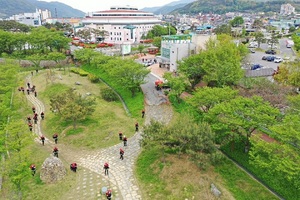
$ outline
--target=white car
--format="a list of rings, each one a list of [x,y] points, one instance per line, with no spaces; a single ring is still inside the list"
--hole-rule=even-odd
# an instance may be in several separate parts
[[[274,62],[277,63],[283,62],[283,59],[280,57],[275,57]]]

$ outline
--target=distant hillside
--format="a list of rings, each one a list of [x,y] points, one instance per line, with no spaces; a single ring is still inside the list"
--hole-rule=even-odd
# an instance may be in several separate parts
[[[36,8],[45,10],[46,9],[50,10],[52,14],[52,17],[55,17],[55,8],[57,12],[57,17],[61,18],[64,17],[83,17],[85,13],[79,10],[73,8],[65,4],[58,2],[48,2],[33,0],[0,0],[0,18],[6,18],[15,14],[18,14],[26,12],[35,12]]]
[[[300,12],[300,0],[198,0],[180,8],[177,9],[172,12],[173,14],[177,13],[186,14],[208,13],[212,12],[222,14],[228,12],[270,12],[268,11],[279,12],[280,10],[280,6],[283,4],[289,3],[295,7],[296,11]]]
[[[176,9],[180,8],[196,0],[177,0],[179,1],[174,1],[167,4],[163,6],[159,7],[147,7],[142,9],[142,10],[147,12],[151,12],[155,14],[167,14],[171,12]]]

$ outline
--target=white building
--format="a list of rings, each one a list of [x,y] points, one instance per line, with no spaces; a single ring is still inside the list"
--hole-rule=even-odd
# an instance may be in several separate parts
[[[38,12],[40,13],[41,19],[43,22],[47,19],[51,18],[52,14],[51,16],[51,11],[47,10],[48,9],[44,10],[39,9]]]
[[[294,7],[290,4],[282,4],[281,7],[280,11],[280,15],[291,15],[291,14],[295,13],[295,7]]]
[[[88,13],[86,17],[82,20],[82,24],[86,27],[91,28],[102,30],[108,32],[108,36],[106,36],[105,41],[106,42],[121,44],[125,42],[134,43],[139,42],[143,35],[147,35],[148,31],[152,29],[154,25],[160,24],[161,20],[154,16],[154,14],[142,11],[139,11],[136,7],[122,6],[113,6],[110,10]]]
[[[14,20],[20,23],[25,24],[31,26],[41,26],[42,24],[41,20],[41,16],[38,10],[35,11],[37,12],[31,13],[24,13],[16,15],[14,15],[11,17],[9,17],[9,20]]]
[[[160,66],[165,66],[172,72],[177,70],[178,61],[181,61],[182,59],[198,53],[202,50],[205,49],[205,45],[208,40],[212,38],[212,39],[216,39],[216,35],[200,34],[188,35],[190,34],[187,34],[183,35],[178,35],[162,36],[161,49],[161,56],[157,57],[160,64]]]

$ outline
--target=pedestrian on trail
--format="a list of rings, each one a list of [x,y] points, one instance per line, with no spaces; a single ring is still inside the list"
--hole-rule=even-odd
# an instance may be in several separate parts
[[[104,165],[104,169],[105,175],[108,175],[109,164],[106,162]]]
[[[142,118],[144,118],[145,112],[144,108],[142,111]]]
[[[36,91],[35,90],[35,85],[33,85],[31,89],[32,92]]]
[[[58,148],[56,147],[54,147],[53,151],[53,155],[58,158]]]
[[[123,160],[124,159],[123,155],[124,157],[124,151],[121,147],[120,149],[120,159]]]
[[[32,110],[35,115],[35,111],[36,109],[33,105]]]
[[[124,134],[123,140],[124,144],[124,147],[127,146],[127,138]]]
[[[27,122],[30,123],[31,123],[31,117],[29,115],[27,118]]]
[[[55,142],[56,145],[58,141],[58,134],[56,132],[53,136],[53,138]]]
[[[34,96],[37,97],[37,93],[38,92],[34,91]]]
[[[33,127],[31,123],[28,123],[29,129],[31,131],[32,131],[32,127]]]
[[[40,116],[41,114],[41,119],[44,120],[44,112],[41,112]]]
[[[111,189],[108,189],[106,193],[107,200],[111,200],[112,193]]]
[[[123,137],[123,133],[121,132],[119,132],[119,138],[122,142]]]
[[[70,169],[74,172],[78,171],[77,170],[77,163],[73,162],[75,163],[70,164]]]
[[[137,133],[139,129],[139,125],[138,122],[136,122],[135,126],[135,130]]]
[[[45,138],[42,134],[41,138],[42,144],[44,147]]]
[[[21,90],[24,95],[24,93],[25,89],[23,88],[25,87],[21,87]]]
[[[27,85],[29,89],[30,87],[30,83],[28,81]]]
[[[32,175],[33,177],[35,175],[36,171],[36,166],[33,164],[31,164],[30,167]]]
[[[28,95],[30,94],[30,90],[28,89],[26,90]]]
[[[39,114],[35,113],[33,119],[35,124],[37,124],[38,119],[38,115]]]

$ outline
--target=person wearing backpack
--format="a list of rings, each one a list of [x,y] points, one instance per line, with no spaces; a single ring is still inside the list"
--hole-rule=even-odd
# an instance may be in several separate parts
[[[104,165],[104,169],[105,175],[108,175],[109,164],[106,162]]]
[[[124,151],[121,147],[120,149],[120,159],[123,160],[124,159],[123,155],[124,157]]]
[[[58,141],[58,134],[56,132],[53,136],[53,138],[55,142],[56,145]]]

